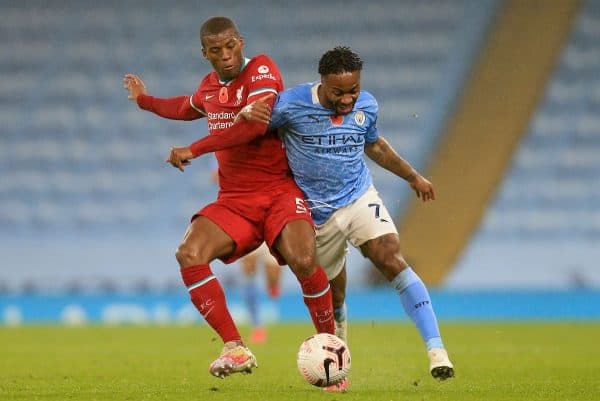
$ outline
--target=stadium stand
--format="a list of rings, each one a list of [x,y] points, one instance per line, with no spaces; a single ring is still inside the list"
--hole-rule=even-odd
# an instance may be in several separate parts
[[[446,1],[388,0],[364,7],[362,2],[346,1],[344,7],[312,0],[296,4],[222,1],[219,5],[193,1],[178,2],[176,6],[159,1],[8,2],[0,4],[0,35],[3,39],[0,55],[0,176],[0,247],[5,264],[15,268],[1,270],[0,287],[17,291],[33,281],[35,288],[57,289],[79,280],[88,288],[97,288],[99,283],[114,279],[117,287],[130,288],[143,279],[157,288],[179,280],[172,253],[191,214],[216,194],[210,179],[210,157],[203,157],[184,175],[162,163],[170,145],[189,143],[206,132],[202,121],[194,123],[166,121],[139,110],[127,100],[120,83],[125,72],[140,73],[152,95],[169,96],[192,92],[209,67],[201,58],[197,34],[199,24],[210,15],[226,14],[234,18],[247,38],[246,56],[265,51],[279,63],[287,86],[316,79],[316,62],[323,51],[342,43],[359,51],[366,62],[362,85],[380,100],[380,130],[407,159],[419,166],[426,160],[450,104],[463,79],[497,1]],[[390,174],[374,168],[375,180],[391,211],[398,213],[409,188]]]
[[[452,287],[545,287],[550,286],[564,288],[585,286],[600,287],[600,273],[595,265],[600,253],[597,245],[600,238],[600,148],[600,74],[600,1],[586,1],[574,27],[569,41],[537,112],[505,178],[481,226],[448,282]]]

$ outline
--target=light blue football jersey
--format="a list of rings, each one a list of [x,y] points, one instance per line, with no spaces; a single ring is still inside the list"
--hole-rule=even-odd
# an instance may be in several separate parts
[[[305,194],[311,208],[312,216],[316,224],[323,224],[335,210],[351,203],[363,195],[372,183],[372,177],[363,157],[365,143],[375,143],[379,137],[376,125],[378,106],[374,97],[367,92],[361,91],[353,110],[345,116],[334,116],[333,110],[325,108],[319,103],[317,92],[319,83],[306,83],[286,90],[280,93],[272,112],[270,128],[277,128],[284,143],[289,164],[296,182]]]

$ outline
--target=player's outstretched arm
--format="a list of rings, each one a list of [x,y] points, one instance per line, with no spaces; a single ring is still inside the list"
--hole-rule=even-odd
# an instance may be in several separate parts
[[[414,169],[409,163],[399,156],[395,150],[391,146],[381,135],[376,142],[365,144],[365,152],[369,158],[376,162],[380,166],[389,171],[406,180],[419,198],[424,201],[435,200],[435,192],[433,186],[430,181],[425,178]]]
[[[129,92],[128,99],[136,102],[140,108],[154,113],[162,117],[175,120],[187,120],[185,121],[195,120],[204,117],[204,114],[200,111],[191,106],[189,96],[180,96],[168,98],[159,98],[148,95],[145,84],[141,78],[134,74],[126,74],[123,79],[123,86]]]

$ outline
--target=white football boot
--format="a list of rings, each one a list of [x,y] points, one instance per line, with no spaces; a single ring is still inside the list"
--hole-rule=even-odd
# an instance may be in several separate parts
[[[454,369],[453,365],[449,359],[448,355],[446,350],[442,348],[433,348],[428,351],[428,355],[430,362],[430,372],[433,377],[441,381],[454,377]]]

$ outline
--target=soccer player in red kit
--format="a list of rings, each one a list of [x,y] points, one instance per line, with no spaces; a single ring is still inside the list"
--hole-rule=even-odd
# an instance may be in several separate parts
[[[148,95],[142,80],[137,75],[127,74],[124,78],[124,86],[129,92],[129,98],[136,101],[139,107],[169,119],[188,120],[207,118],[209,134],[189,146],[172,148],[166,161],[182,171],[190,164],[192,159],[208,152],[215,152],[218,164],[220,190],[217,200],[198,211],[194,216],[176,253],[183,280],[188,289],[192,302],[210,325],[222,338],[224,346],[220,355],[209,367],[210,373],[221,378],[237,372],[249,372],[257,365],[256,358],[245,345],[228,310],[223,290],[208,264],[218,258],[226,263],[230,263],[256,249],[264,240],[281,264],[288,264],[300,283],[306,304],[318,332],[334,333],[331,292],[326,274],[317,262],[313,224],[302,193],[293,180],[281,142],[275,131],[268,131],[266,123],[235,120],[237,113],[246,105],[257,99],[265,99],[271,107],[277,93],[283,89],[283,83],[277,67],[271,59],[262,53],[249,60],[243,56],[244,41],[233,21],[225,17],[213,17],[204,22],[200,30],[202,53],[215,70],[206,75],[193,95],[168,98],[157,98]]]

